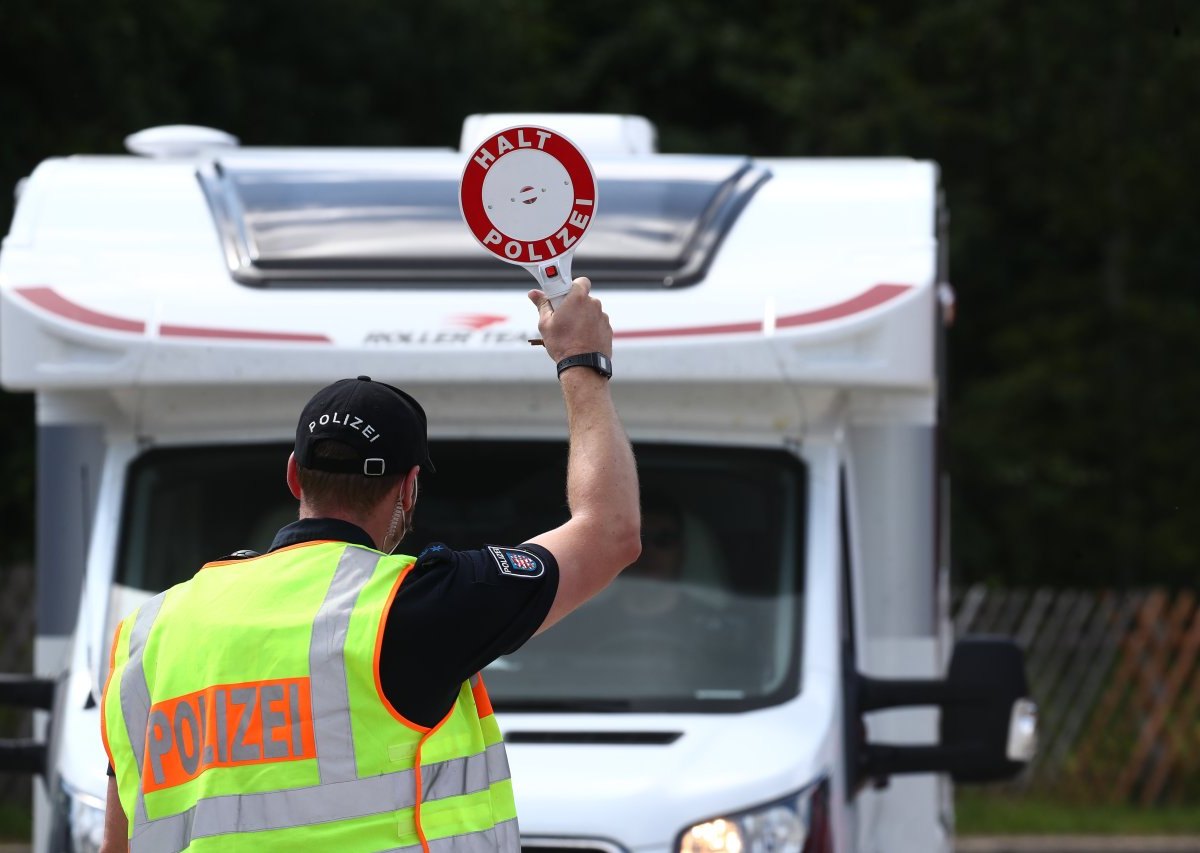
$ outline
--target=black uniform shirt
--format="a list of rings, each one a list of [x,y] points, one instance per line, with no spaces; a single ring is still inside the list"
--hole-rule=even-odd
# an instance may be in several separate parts
[[[558,590],[558,566],[551,552],[535,544],[524,543],[518,549],[491,547],[479,550],[455,551],[436,543],[425,548],[395,596],[387,617],[380,657],[380,680],[383,692],[396,711],[417,725],[435,726],[450,709],[463,682],[502,655],[517,650],[537,631],[548,613]],[[271,551],[309,541],[334,540],[375,547],[368,535],[358,526],[336,519],[306,518],[282,527],[272,544]],[[525,564],[524,570],[513,563],[514,559]],[[528,552],[534,559],[523,558],[520,552]]]
[[[537,631],[548,613],[557,593],[559,570],[554,556],[539,545],[527,543],[515,548],[490,546],[482,550],[455,551],[436,543],[424,549],[395,596],[386,619],[380,657],[380,684],[393,708],[411,722],[432,727],[451,709],[462,683],[497,658],[518,649]],[[327,539],[374,548],[371,538],[359,526],[337,519],[307,518],[288,524],[277,533],[270,550]]]

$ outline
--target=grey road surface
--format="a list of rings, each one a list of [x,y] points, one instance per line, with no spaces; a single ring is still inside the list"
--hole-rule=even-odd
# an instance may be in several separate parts
[[[1188,836],[1151,836],[1129,837],[1091,836],[1004,836],[959,838],[956,843],[956,853],[1200,853],[1200,837]]]

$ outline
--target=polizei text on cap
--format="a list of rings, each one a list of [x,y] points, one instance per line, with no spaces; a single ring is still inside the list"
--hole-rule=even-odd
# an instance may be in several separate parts
[[[310,435],[318,425],[325,426],[331,423],[345,426],[360,432],[372,442],[380,437],[379,431],[371,425],[363,423],[363,419],[349,414],[336,412],[323,414],[318,418],[310,422],[309,427]]]

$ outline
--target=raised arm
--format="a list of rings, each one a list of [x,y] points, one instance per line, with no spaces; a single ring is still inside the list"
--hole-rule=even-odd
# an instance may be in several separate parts
[[[556,598],[539,631],[546,629],[605,587],[640,554],[640,514],[637,472],[631,447],[612,401],[608,380],[590,367],[572,367],[559,376],[566,408],[570,444],[567,477],[567,496],[571,517],[564,525],[528,540],[547,548],[555,557],[561,571]],[[600,351],[611,358],[612,329],[599,301],[590,295],[590,281],[579,277],[556,312],[540,290],[531,291],[529,297],[539,309],[539,328],[548,354],[556,363],[571,355]]]

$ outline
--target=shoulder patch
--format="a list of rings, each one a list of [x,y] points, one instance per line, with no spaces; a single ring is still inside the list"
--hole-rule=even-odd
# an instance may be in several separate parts
[[[545,572],[545,566],[539,557],[523,549],[501,547],[488,545],[487,550],[495,562],[500,573],[509,576],[525,578],[534,578],[541,577]]]

